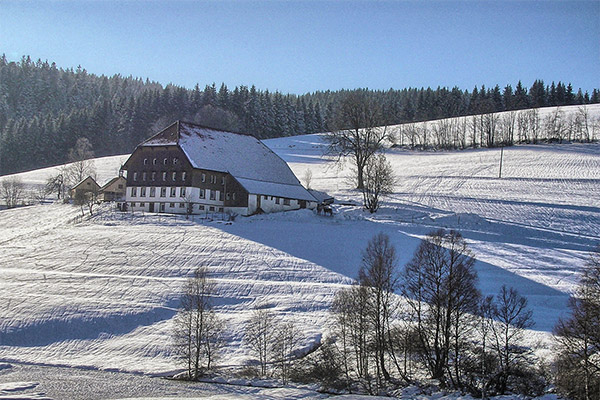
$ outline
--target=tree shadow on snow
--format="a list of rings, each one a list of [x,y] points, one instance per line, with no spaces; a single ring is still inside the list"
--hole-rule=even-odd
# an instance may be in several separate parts
[[[397,225],[365,221],[354,221],[350,223],[340,223],[333,220],[316,219],[309,222],[300,222],[277,220],[266,220],[250,224],[236,224],[222,228],[232,234],[275,248],[291,255],[314,263],[327,269],[353,279],[357,277],[361,262],[362,252],[366,247],[369,240],[377,233],[383,232],[389,235],[398,255],[398,270],[402,271],[406,263],[410,261],[420,241],[419,237],[439,228],[423,226],[412,226],[407,233],[404,225],[401,232]],[[498,266],[478,260],[475,265],[479,276],[479,287],[484,295],[496,295],[503,284],[513,287],[529,300],[529,307],[533,310],[536,330],[551,332],[558,318],[566,313],[569,294],[519,275]],[[505,241],[496,235],[490,234],[482,240]]]

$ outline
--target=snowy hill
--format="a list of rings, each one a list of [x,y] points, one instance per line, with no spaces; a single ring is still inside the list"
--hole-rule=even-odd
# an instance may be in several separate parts
[[[226,320],[228,345],[222,364],[241,364],[248,358],[243,341],[243,325],[254,305],[266,303],[275,309],[280,318],[297,320],[304,331],[308,347],[327,329],[328,306],[336,290],[350,283],[357,273],[362,250],[373,235],[382,231],[389,234],[400,255],[399,267],[410,259],[421,237],[440,226],[462,231],[476,255],[481,290],[486,294],[495,294],[503,283],[514,287],[529,299],[536,323],[527,340],[538,347],[541,355],[550,352],[549,334],[558,317],[566,312],[566,302],[577,281],[578,272],[589,252],[600,243],[600,145],[596,144],[526,145],[504,148],[503,178],[498,180],[499,148],[441,152],[414,152],[397,148],[386,152],[399,179],[396,192],[374,216],[352,205],[336,206],[334,218],[320,217],[307,210],[238,219],[231,225],[155,214],[121,214],[105,206],[94,218],[81,220],[79,208],[57,204],[0,211],[0,302],[3,308],[0,324],[0,360],[159,373],[178,370],[169,350],[171,321],[178,304],[178,294],[184,280],[197,266],[206,265],[217,282],[219,314]],[[288,162],[301,181],[307,169],[312,171],[312,188],[326,191],[348,204],[359,201],[359,196],[347,179],[351,165],[338,166],[323,156],[324,146],[320,134],[267,140],[266,144]],[[101,184],[113,176],[126,155],[95,160]],[[28,184],[42,184],[52,169],[17,174]]]

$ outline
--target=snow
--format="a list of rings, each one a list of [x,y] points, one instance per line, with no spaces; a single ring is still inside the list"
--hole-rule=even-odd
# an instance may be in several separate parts
[[[240,365],[249,358],[243,343],[243,326],[255,304],[268,304],[282,320],[295,320],[305,333],[304,346],[308,346],[328,331],[328,307],[336,291],[351,283],[360,266],[361,253],[370,237],[379,232],[387,232],[399,255],[398,266],[404,266],[426,233],[439,228],[458,229],[465,237],[476,256],[481,292],[495,295],[504,283],[527,297],[536,323],[525,339],[544,358],[552,355],[551,331],[558,318],[567,312],[567,299],[575,289],[581,268],[592,250],[600,243],[600,144],[522,145],[504,149],[503,179],[498,179],[500,149],[477,149],[443,152],[390,149],[386,152],[399,181],[395,192],[375,215],[350,204],[360,204],[360,196],[348,181],[351,163],[339,165],[325,157],[322,135],[309,135],[264,141],[300,177],[310,168],[313,189],[324,191],[346,205],[334,204],[334,217],[321,217],[308,210],[237,218],[232,224],[156,214],[122,213],[103,205],[94,218],[81,218],[80,208],[59,204],[0,210],[0,361],[14,365],[0,370],[0,382],[39,382],[40,377],[20,378],[12,373],[18,362],[91,368],[99,374],[110,374],[106,370],[161,374],[180,370],[169,349],[171,323],[178,304],[179,291],[186,277],[198,266],[206,266],[217,284],[216,310],[226,320],[228,345],[220,361],[224,365]],[[96,159],[100,182],[110,179],[127,155]],[[290,393],[275,394],[254,388],[252,392],[216,392],[215,396],[257,396],[262,398],[311,397],[292,388]],[[53,169],[18,174],[28,184],[43,183]],[[149,393],[117,395],[125,397],[145,397]]]
[[[215,171],[228,172],[235,177],[294,185],[299,185],[299,182],[285,162],[259,140],[252,136],[208,129],[180,122],[180,137],[179,144],[195,168],[201,168]]]
[[[293,185],[279,183],[267,182],[256,180],[241,178],[237,178],[237,181],[251,194],[263,194],[286,198],[313,201],[317,200],[305,189],[300,185],[297,184]]]

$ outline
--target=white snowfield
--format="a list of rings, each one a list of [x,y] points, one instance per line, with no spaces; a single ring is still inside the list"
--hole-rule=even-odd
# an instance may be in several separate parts
[[[370,238],[381,231],[388,234],[397,248],[399,270],[412,256],[422,237],[434,229],[458,229],[467,239],[476,256],[481,291],[485,294],[496,294],[504,283],[527,297],[536,323],[527,338],[543,357],[551,355],[551,332],[558,318],[568,312],[566,304],[588,255],[600,242],[600,144],[523,145],[504,148],[502,178],[498,178],[500,149],[473,149],[461,151],[428,152],[388,149],[386,153],[398,178],[397,189],[377,214],[361,211],[360,196],[349,181],[351,162],[340,166],[323,155],[325,149],[321,134],[266,140],[265,144],[282,157],[301,180],[308,168],[312,173],[311,188],[328,192],[344,205],[334,205],[335,217],[321,217],[308,210],[239,218],[231,224],[157,214],[119,213],[109,206],[101,206],[93,218],[80,218],[80,208],[64,204],[43,205],[0,211],[0,361],[69,366],[163,374],[180,369],[170,350],[171,322],[177,310],[181,286],[196,267],[206,266],[217,283],[216,309],[225,321],[227,345],[220,360],[220,365],[241,365],[249,358],[243,339],[244,324],[257,304],[271,306],[281,319],[295,320],[305,333],[304,345],[307,349],[328,331],[328,308],[336,291],[352,282],[360,266],[361,253]],[[100,185],[113,177],[126,155],[96,159]],[[27,184],[42,184],[55,168],[18,174]]]

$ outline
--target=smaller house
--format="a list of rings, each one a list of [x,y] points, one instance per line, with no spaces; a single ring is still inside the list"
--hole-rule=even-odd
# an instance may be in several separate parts
[[[98,199],[105,202],[116,201],[121,201],[125,200],[126,188],[126,179],[121,175],[111,179],[103,186],[98,190],[100,191]]]
[[[71,193],[71,198],[76,199],[86,197],[84,196],[88,193],[98,194],[100,187],[94,179],[90,175],[84,179],[75,185],[71,190],[70,195]]]

